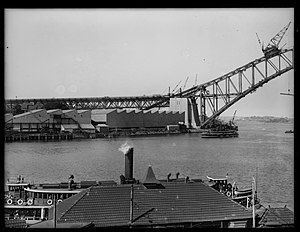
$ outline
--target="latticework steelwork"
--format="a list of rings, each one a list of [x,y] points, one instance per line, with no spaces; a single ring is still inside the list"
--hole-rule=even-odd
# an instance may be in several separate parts
[[[278,53],[268,57],[265,56],[255,60],[213,80],[188,89],[177,94],[172,95],[169,97],[184,97],[191,98],[199,101],[199,109],[200,123],[202,127],[210,122],[235,103],[247,95],[254,92],[257,88],[261,87],[266,83],[275,78],[293,69],[293,49],[286,49],[278,51]],[[163,103],[164,100],[161,101],[145,109],[149,109],[157,106]]]
[[[30,99],[9,99],[5,101],[6,112],[10,112],[13,113],[17,106],[22,107],[23,110],[27,110],[31,107],[35,108],[45,108],[46,104],[59,105],[69,109],[115,109],[132,108],[136,108],[141,109],[149,106],[155,104],[163,99],[164,101],[157,106],[162,107],[167,107],[169,103],[168,100],[170,99],[166,96],[160,95],[153,95],[153,96],[119,97],[90,97],[82,98],[52,98]]]

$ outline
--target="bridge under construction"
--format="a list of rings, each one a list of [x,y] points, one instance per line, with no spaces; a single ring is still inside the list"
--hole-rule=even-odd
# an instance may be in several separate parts
[[[290,23],[285,27],[276,35],[272,39],[266,48],[262,47],[264,55],[260,58],[256,59],[221,76],[212,80],[175,93],[171,93],[164,95],[141,96],[127,97],[103,97],[81,98],[52,98],[30,99],[9,99],[5,100],[5,106],[6,112],[14,113],[15,109],[23,104],[35,106],[35,108],[44,108],[50,104],[58,104],[69,109],[119,109],[134,108],[142,110],[147,110],[155,108],[162,108],[170,106],[170,99],[187,99],[190,111],[188,115],[192,118],[194,126],[199,127],[203,127],[209,123],[234,104],[244,97],[256,91],[256,89],[291,70],[294,68],[294,52],[293,48],[287,49],[278,49],[279,43],[284,35]]]

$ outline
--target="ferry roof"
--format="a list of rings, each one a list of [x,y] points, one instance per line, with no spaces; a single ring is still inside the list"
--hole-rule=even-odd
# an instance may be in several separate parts
[[[211,177],[207,176],[208,179],[214,181],[221,181],[228,180],[228,177]]]
[[[15,183],[9,182],[5,184],[8,186],[27,186],[30,184],[28,183]]]
[[[82,191],[83,190],[76,190],[60,189],[35,189],[25,188],[24,190],[29,192],[42,193],[57,193],[61,194],[66,193],[78,193]]]
[[[53,206],[49,205],[9,205],[5,204],[4,207],[10,209],[37,209],[46,208],[50,208]]]
[[[181,183],[172,182],[168,183],[164,183],[164,188],[152,189],[147,189],[144,185],[138,184],[133,185],[134,200],[133,218],[136,218],[148,211],[144,217],[140,217],[135,223],[135,225],[146,226],[162,225],[183,223],[208,222],[230,220],[230,221],[239,220],[247,220],[252,217],[252,213],[239,204],[230,199],[223,194],[202,183],[197,182]],[[131,185],[126,185],[109,186],[105,187],[95,186],[89,188],[61,202],[57,207],[57,216],[58,222],[74,222],[78,221],[95,223],[95,227],[124,226],[128,226],[130,207]]]

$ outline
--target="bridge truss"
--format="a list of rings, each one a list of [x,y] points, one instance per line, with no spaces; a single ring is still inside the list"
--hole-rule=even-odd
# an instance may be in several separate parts
[[[147,96],[125,97],[109,97],[75,98],[55,98],[33,99],[9,99],[5,101],[6,112],[11,112],[12,114],[17,106],[22,107],[23,110],[28,110],[31,106],[35,108],[43,108],[48,105],[54,104],[58,104],[66,108],[71,109],[114,109],[133,108],[137,108],[141,109],[152,105],[157,104],[157,107],[168,107],[169,101],[169,97],[161,95],[156,95],[152,96]],[[163,101],[159,104],[156,103]]]
[[[199,113],[200,119],[199,126],[204,127],[232,105],[247,95],[253,93],[257,88],[261,87],[268,82],[273,79],[293,69],[294,58],[293,49],[284,49],[268,57],[264,56],[238,68],[220,77],[208,82],[193,87],[169,97],[186,98],[190,98],[194,102],[199,101]],[[157,106],[163,103],[164,100],[161,101],[145,109],[149,109]],[[198,113],[194,114],[198,116]]]

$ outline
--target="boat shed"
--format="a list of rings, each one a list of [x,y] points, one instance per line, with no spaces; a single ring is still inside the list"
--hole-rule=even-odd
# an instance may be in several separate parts
[[[133,184],[124,184],[113,186],[93,186],[65,200],[57,205],[56,217],[58,223],[62,222],[67,223],[79,222],[92,223],[97,227],[112,227],[129,228],[127,227],[148,228],[184,227],[211,228],[227,228],[236,225],[244,227],[251,227],[252,219],[252,213],[244,207],[230,199],[221,193],[201,182],[197,182],[192,180],[185,182],[170,182],[160,183],[156,178],[150,166],[144,179],[145,183]],[[150,183],[152,179],[156,184],[164,187],[147,187]],[[53,215],[53,210],[48,216]]]

